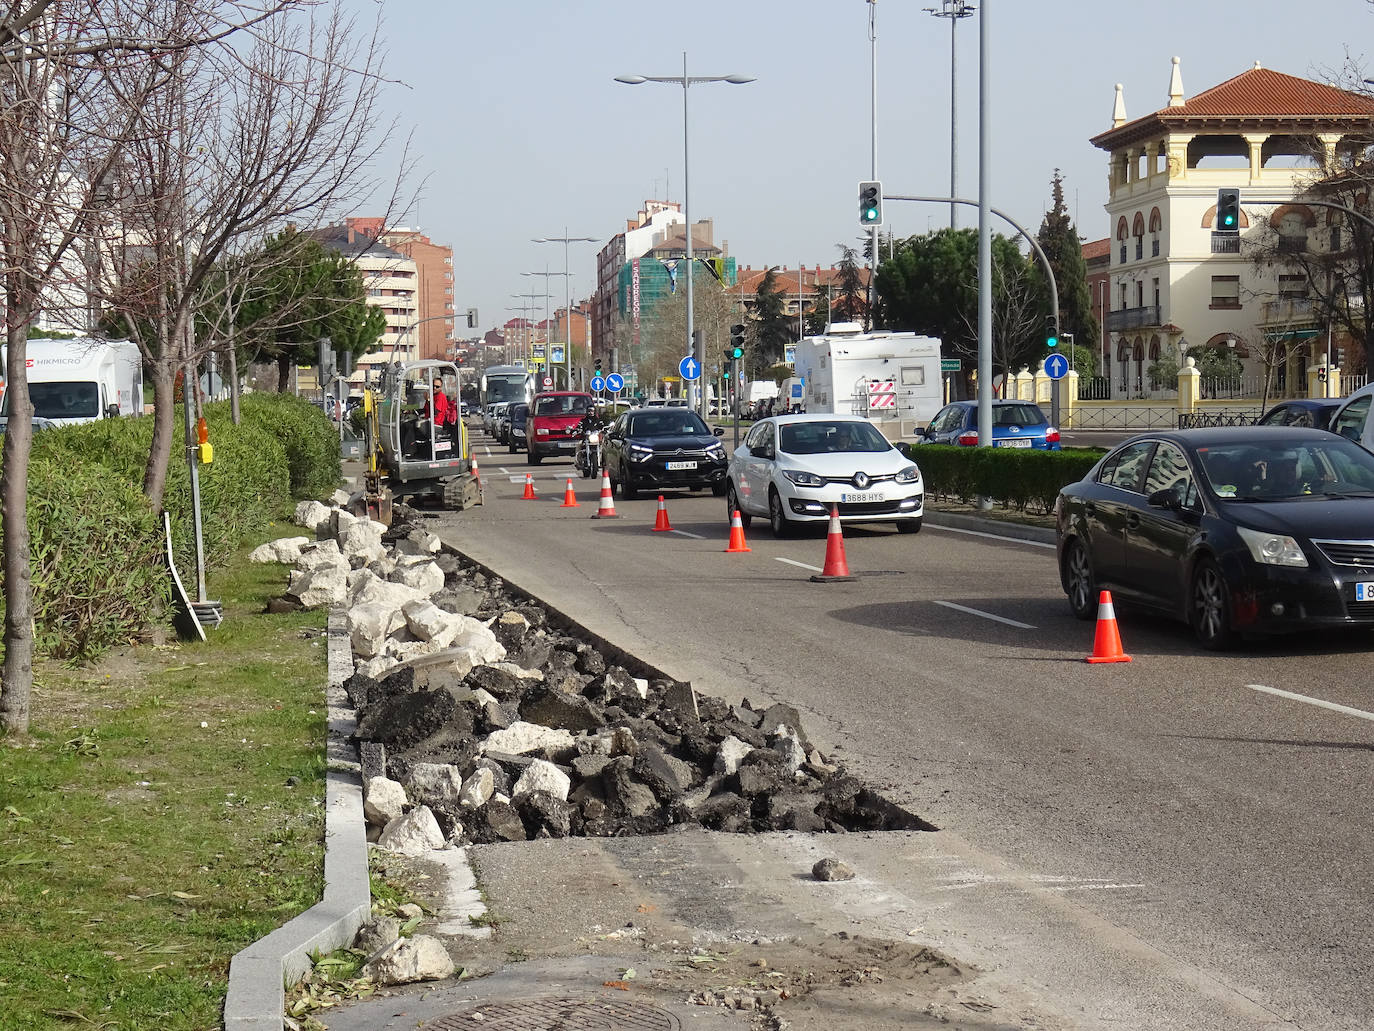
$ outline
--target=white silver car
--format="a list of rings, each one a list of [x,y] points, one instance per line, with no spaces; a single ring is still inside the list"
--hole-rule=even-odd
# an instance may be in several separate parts
[[[801,524],[828,520],[831,506],[837,506],[842,522],[892,522],[904,533],[919,532],[923,517],[924,484],[918,466],[897,449],[864,417],[842,415],[801,414],[770,417],[755,424],[730,459],[727,474],[727,503],[730,511],[738,510],[746,527],[753,516],[768,517],[775,536],[784,536]]]

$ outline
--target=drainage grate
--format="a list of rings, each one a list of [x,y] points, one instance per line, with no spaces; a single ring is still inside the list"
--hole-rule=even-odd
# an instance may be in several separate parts
[[[448,1015],[423,1025],[420,1031],[565,1031],[680,1031],[681,1024],[673,1014],[650,1005],[629,1000],[598,997],[538,999],[475,1006],[465,1011]]]

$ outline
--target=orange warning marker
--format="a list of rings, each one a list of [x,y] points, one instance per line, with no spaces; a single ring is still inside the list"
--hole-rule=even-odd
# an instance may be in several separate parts
[[[476,454],[472,454],[470,464],[470,471],[480,490],[482,485],[480,475]]]
[[[536,496],[532,476],[533,475],[527,472],[524,490],[521,500],[537,500]]]
[[[827,539],[827,548],[822,573],[809,577],[814,582],[851,581],[857,579],[850,573],[845,553],[842,530],[837,506],[832,505]]]
[[[617,518],[619,513],[615,512],[609,475],[603,468],[603,473],[599,509],[591,518]]]
[[[663,495],[658,495],[658,506],[655,525],[651,528],[656,532],[672,531],[673,529],[669,522],[665,501]]]
[[[1109,590],[1101,590],[1100,595],[1093,654],[1084,658],[1087,663],[1102,663],[1129,662],[1133,659],[1123,651],[1111,596]]]
[[[731,553],[752,551],[746,544],[740,512],[737,508],[732,515],[728,545],[724,552]]]
[[[560,507],[567,508],[576,507],[580,507],[575,495],[572,478],[568,477],[566,481],[565,497]]]

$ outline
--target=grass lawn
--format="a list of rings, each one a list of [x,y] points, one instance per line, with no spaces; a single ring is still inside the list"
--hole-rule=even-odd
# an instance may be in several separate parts
[[[77,668],[51,662],[36,666],[30,737],[0,739],[0,1031],[78,1028],[137,1031],[219,1028],[231,955],[318,901],[321,892],[326,721],[324,611],[266,616],[265,602],[285,588],[285,570],[246,561],[251,546],[295,531],[282,522],[267,525],[224,569],[210,571],[210,594],[224,603],[225,621],[204,644],[139,645],[111,653],[94,666]]]

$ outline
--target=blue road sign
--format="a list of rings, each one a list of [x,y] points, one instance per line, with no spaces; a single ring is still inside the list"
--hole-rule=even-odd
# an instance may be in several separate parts
[[[595,392],[600,392],[604,390],[606,386],[606,382],[604,378],[598,375],[593,377],[590,382],[590,389]]]
[[[606,377],[606,388],[614,393],[618,393],[624,389],[624,381],[622,376],[617,373],[613,373]]]
[[[1069,366],[1068,359],[1062,354],[1055,353],[1048,356],[1044,361],[1043,366],[1045,374],[1054,380],[1062,379],[1067,373]]]
[[[701,366],[694,356],[689,355],[683,358],[679,364],[679,373],[684,380],[690,381],[694,381],[700,378],[701,372]]]

